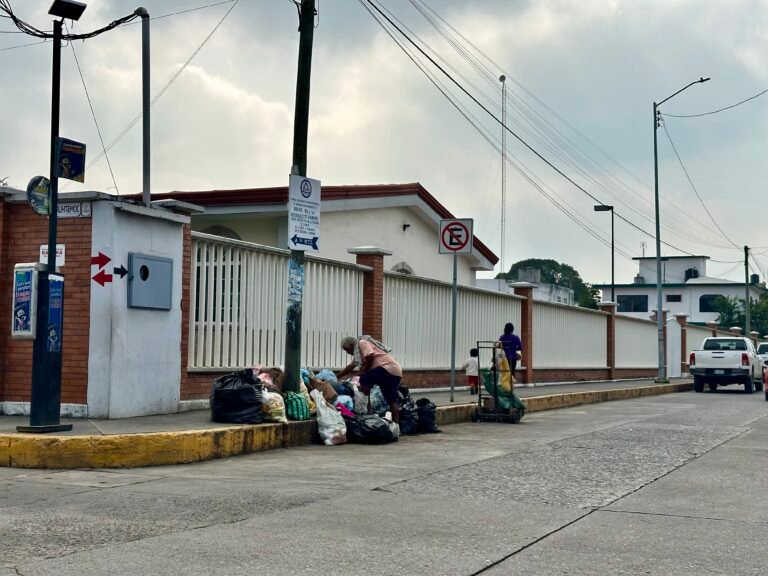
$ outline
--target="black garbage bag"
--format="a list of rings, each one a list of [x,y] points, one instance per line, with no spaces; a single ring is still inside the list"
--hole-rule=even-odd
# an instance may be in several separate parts
[[[400,404],[404,404],[411,401],[411,397],[410,392],[407,386],[400,384],[398,390],[398,397]]]
[[[398,425],[387,420],[375,414],[361,415],[351,417],[343,416],[347,427],[347,441],[351,443],[372,444],[383,444],[397,441],[399,437],[399,432]]]
[[[231,373],[216,379],[213,385],[210,398],[211,420],[218,423],[258,424],[263,422],[262,403],[262,385],[254,376],[251,369]]]
[[[411,400],[407,400],[400,408],[399,421],[400,430],[401,434],[408,435],[416,434],[418,431],[418,424],[419,420],[417,407]]]
[[[418,417],[417,431],[420,433],[436,433],[440,431],[437,425],[437,408],[435,404],[425,397],[416,401],[416,406]]]

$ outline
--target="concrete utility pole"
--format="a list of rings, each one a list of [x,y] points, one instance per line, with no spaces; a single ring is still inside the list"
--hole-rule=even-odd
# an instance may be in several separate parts
[[[316,13],[315,0],[301,0],[300,11],[300,34],[295,109],[292,174],[307,177],[307,150],[311,75],[314,23]],[[303,293],[304,259],[303,251],[291,250],[289,267],[294,273],[289,273],[289,285],[292,277],[302,278],[301,284],[289,289],[289,294],[295,295],[289,298],[286,319],[285,372],[284,390],[298,392],[301,362],[302,297]]]
[[[150,168],[150,150],[151,143],[150,136],[151,132],[150,113],[151,104],[150,99],[150,18],[146,8],[140,7],[133,12],[142,18],[142,110],[143,148],[142,152],[143,194],[143,201],[146,207],[151,207]]]
[[[749,267],[749,247],[745,245],[744,248],[744,258],[745,280],[745,336],[749,336],[751,329],[751,311],[750,290]]]

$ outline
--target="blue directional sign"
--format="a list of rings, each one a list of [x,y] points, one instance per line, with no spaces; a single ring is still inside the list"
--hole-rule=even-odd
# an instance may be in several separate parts
[[[294,235],[291,239],[293,246],[306,246],[310,247],[315,251],[319,250],[317,243],[319,239],[318,237],[309,238],[299,237],[298,235]]]

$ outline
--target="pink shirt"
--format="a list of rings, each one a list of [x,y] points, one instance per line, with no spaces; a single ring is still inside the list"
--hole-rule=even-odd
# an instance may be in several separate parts
[[[383,368],[389,373],[394,376],[402,377],[402,371],[400,366],[391,355],[381,350],[366,340],[359,340],[360,355],[364,363],[371,356],[369,371],[378,368]]]

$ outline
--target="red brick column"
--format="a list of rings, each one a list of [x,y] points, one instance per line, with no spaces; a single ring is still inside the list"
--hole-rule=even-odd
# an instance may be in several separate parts
[[[606,341],[607,345],[606,354],[606,363],[609,370],[607,379],[614,380],[616,376],[616,314],[617,304],[610,302],[604,302],[599,304],[601,310],[609,314],[606,324],[607,328],[607,336]]]
[[[188,373],[189,359],[189,331],[191,303],[190,301],[191,293],[192,242],[191,231],[191,224],[185,224],[182,229],[183,239],[183,256],[181,308],[181,357],[180,400],[188,400],[189,377]]]
[[[734,326],[729,329],[732,335],[738,337],[742,335],[742,330],[740,327]]]
[[[356,255],[356,264],[371,267],[371,271],[365,274],[363,284],[363,294],[362,333],[379,340],[383,339],[383,313],[384,279],[384,257],[392,255],[391,251],[373,247],[348,248],[348,253]]]
[[[688,374],[687,342],[687,314],[676,314],[675,317],[680,326],[681,332],[681,375]]]
[[[521,339],[523,348],[522,357],[523,371],[518,369],[518,373],[522,373],[522,378],[524,383],[533,383],[533,377],[533,285],[525,283],[517,283],[513,285],[516,295],[523,297],[521,313],[521,325],[518,331],[519,336]]]
[[[710,321],[706,322],[707,327],[711,330],[711,333],[713,337],[717,337],[718,333],[718,323],[714,321]]]
[[[0,305],[0,312],[3,305],[10,296],[2,287],[10,284],[10,275],[7,268],[7,258],[9,247],[9,242],[7,220],[9,210],[7,210],[5,200],[0,192],[0,298],[4,299]],[[6,371],[5,360],[8,353],[7,347],[10,318],[8,316],[8,323],[0,325],[0,401],[5,400],[5,375]],[[0,320],[6,320],[6,315],[1,312],[0,313]]]

